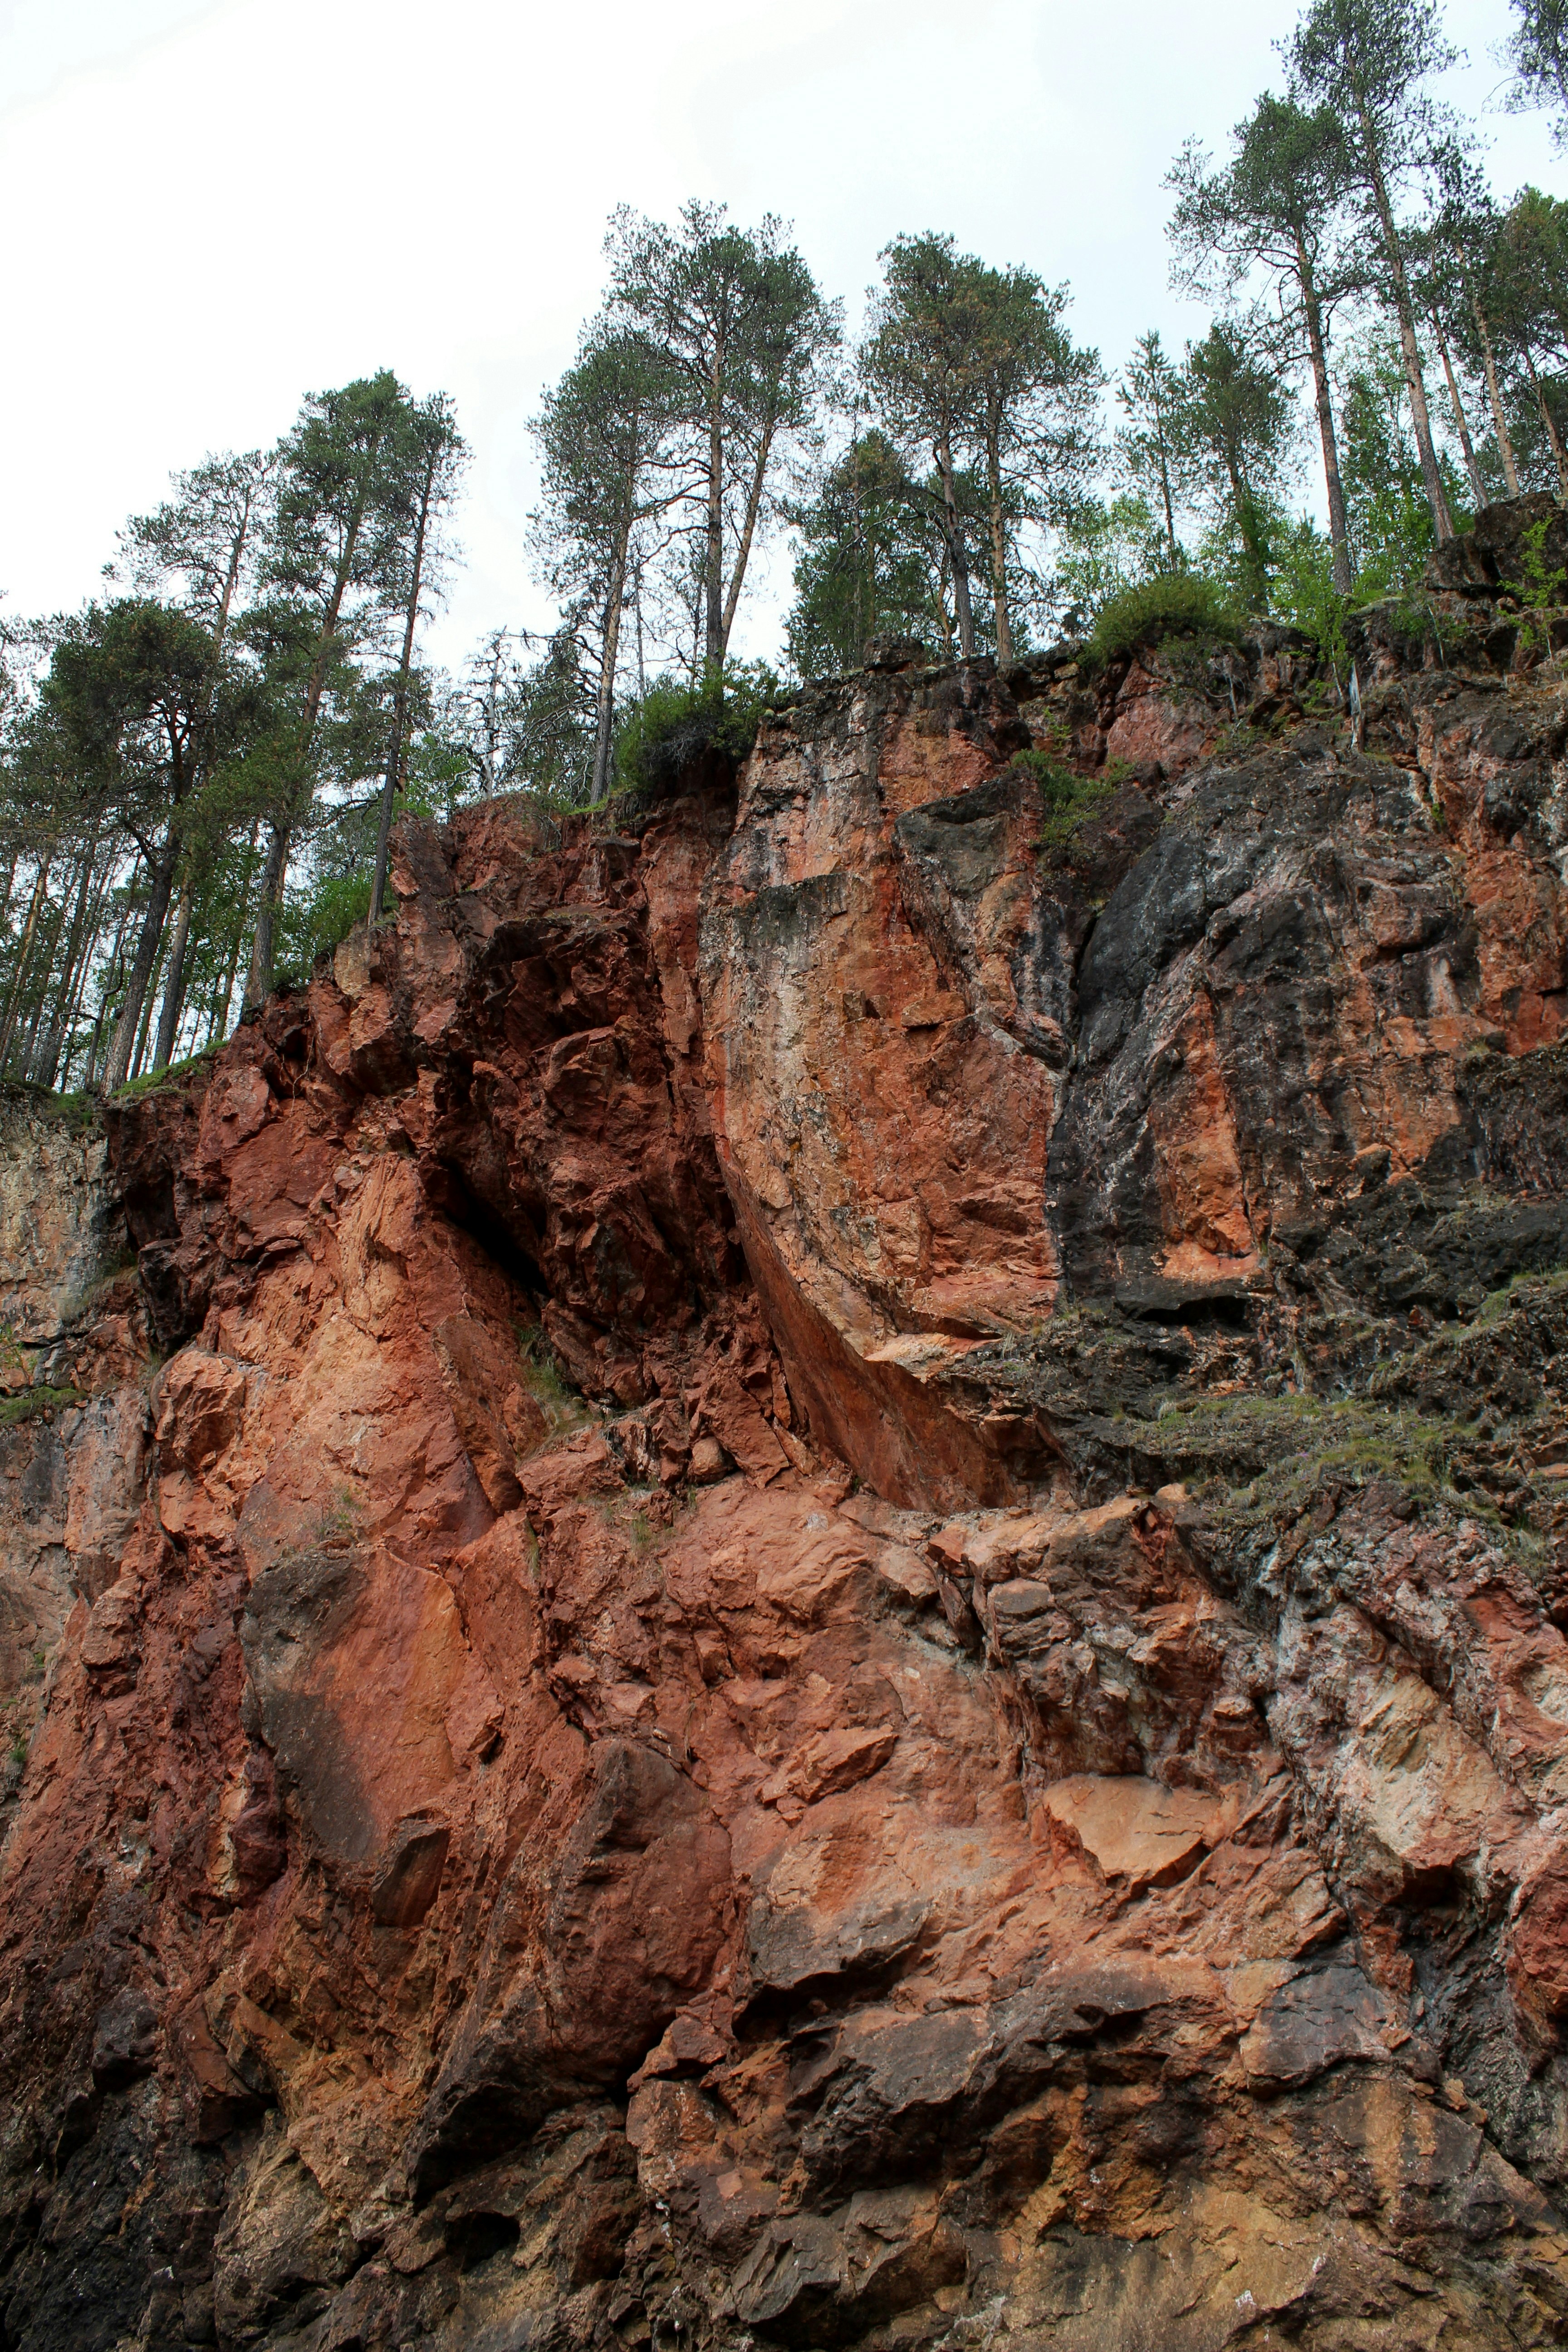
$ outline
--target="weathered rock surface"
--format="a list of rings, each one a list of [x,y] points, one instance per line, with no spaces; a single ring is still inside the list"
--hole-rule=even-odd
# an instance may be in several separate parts
[[[213,1063],[74,1129],[18,1104],[0,1163],[7,1312],[23,1340],[5,1424],[0,1685],[19,1751],[0,1878],[0,2342],[8,2347],[1486,2347],[1568,2341],[1568,1410],[1567,691],[1517,656],[1509,579],[1531,505],[1490,512],[1432,582],[1441,648],[1383,612],[1361,624],[1366,736],[1354,746],[1303,646],[1273,630],[1232,649],[1152,643],[1097,677],[1067,647],[1015,669],[922,670],[908,648],[777,713],[737,779],[711,760],[611,830],[498,803],[399,836],[396,922],[267,1007]],[[1107,781],[1068,825],[1036,747]]]
[[[148,1425],[141,1373],[147,1329],[102,1127],[92,1120],[61,1115],[48,1097],[21,1088],[0,1091],[0,1729],[7,1752],[0,1790],[0,1819],[5,1817],[42,1699],[47,1671],[79,1592],[92,1597],[114,1578],[142,1498]]]

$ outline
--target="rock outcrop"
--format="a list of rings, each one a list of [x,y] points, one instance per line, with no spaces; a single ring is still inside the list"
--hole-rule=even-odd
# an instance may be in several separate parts
[[[0,2343],[19,2352],[119,2347],[1486,2347],[1568,2341],[1568,694],[1509,592],[1526,501],[1444,558],[1424,607],[1361,620],[1358,736],[1304,643],[1268,629],[1236,646],[1152,642],[1095,672],[1077,650],[934,670],[907,647],[774,713],[738,776],[710,758],[664,796],[590,820],[500,801],[397,836],[397,919],[270,1003],[214,1059],[78,1127],[18,1100],[0,1161],[8,1359],[0,1685],[16,1746],[0,1887]]]

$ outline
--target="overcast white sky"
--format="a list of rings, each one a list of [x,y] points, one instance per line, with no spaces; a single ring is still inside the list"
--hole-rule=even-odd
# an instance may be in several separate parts
[[[0,185],[5,190],[7,352],[0,380],[0,584],[14,613],[71,606],[93,591],[122,517],[158,500],[169,473],[212,450],[268,443],[290,423],[301,394],[388,364],[417,392],[449,389],[475,455],[460,524],[468,557],[431,648],[454,664],[488,626],[550,622],[523,546],[533,475],[526,422],[598,296],[605,217],[621,201],[667,217],[691,194],[723,199],[743,224],[771,208],[791,220],[822,284],[857,313],[879,247],[899,229],[950,228],[964,247],[1073,283],[1075,329],[1115,366],[1148,324],[1177,344],[1203,320],[1167,292],[1163,173],[1190,132],[1216,145],[1278,69],[1272,46],[1296,21],[1294,0],[602,0],[595,8],[510,0],[0,0]],[[1471,57],[1447,94],[1476,110],[1500,82],[1488,53],[1510,22],[1506,0],[1448,0],[1448,28]],[[1541,120],[1487,116],[1497,186],[1565,184]],[[777,593],[756,606],[744,651],[771,651]]]

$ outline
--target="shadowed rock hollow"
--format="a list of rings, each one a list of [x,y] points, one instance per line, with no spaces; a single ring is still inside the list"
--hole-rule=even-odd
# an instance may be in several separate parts
[[[396,922],[267,1006],[210,1065],[75,1128],[32,1097],[8,1102],[3,1144],[0,1690],[12,1740],[0,1896],[0,2342],[11,2352],[210,2346],[294,2352],[1017,2346],[1024,2352],[1543,2346],[1568,2341],[1568,1409],[1567,693],[1554,666],[1519,667],[1508,565],[1530,503],[1491,511],[1435,578],[1425,640],[1385,607],[1360,624],[1366,734],[1353,747],[1303,644],[1270,630],[1233,649],[1167,639],[1093,673],[1067,648],[997,674],[886,660],[775,713],[738,776],[712,764],[658,801],[560,824],[504,802],[399,835]]]

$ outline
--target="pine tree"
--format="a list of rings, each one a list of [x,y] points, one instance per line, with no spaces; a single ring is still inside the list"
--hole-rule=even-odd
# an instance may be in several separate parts
[[[860,356],[861,377],[870,406],[902,457],[911,483],[920,479],[913,455],[928,451],[935,462],[933,519],[942,536],[952,583],[960,658],[973,660],[976,648],[972,587],[971,537],[961,506],[957,483],[976,430],[988,306],[977,259],[959,255],[950,235],[896,237],[883,251],[884,284],[872,299],[867,340]]]
[[[1184,388],[1179,373],[1166,354],[1158,331],[1151,331],[1139,340],[1118,384],[1118,400],[1127,422],[1117,433],[1115,445],[1121,471],[1126,486],[1159,517],[1164,540],[1163,563],[1170,570],[1181,569],[1186,558],[1176,530],[1175,514],[1186,497]]]
[[[1568,0],[1512,0],[1518,26],[1500,52],[1500,60],[1511,68],[1515,79],[1507,101],[1511,112],[1544,109],[1552,113],[1552,136],[1558,148],[1568,147]]]
[[[820,496],[791,515],[798,534],[795,573],[795,599],[786,627],[791,663],[803,678],[837,674],[861,665],[872,639],[883,635],[930,636],[942,625],[933,609],[930,511],[886,435],[875,428],[858,434],[826,478]]]
[[[838,308],[824,302],[800,252],[785,243],[786,226],[771,214],[751,233],[727,224],[725,206],[693,202],[683,207],[676,231],[623,207],[614,215],[605,246],[611,267],[606,320],[659,352],[673,398],[687,480],[684,502],[692,509],[702,599],[702,661],[720,671],[727,655],[753,548],[776,511],[782,465],[791,443],[811,433],[823,364],[839,339]]]
[[[291,850],[314,805],[314,741],[330,681],[347,656],[371,638],[385,615],[384,593],[397,540],[399,473],[393,455],[407,395],[390,371],[308,399],[299,425],[280,446],[271,578],[307,623],[310,648],[300,680],[291,755],[279,760],[246,992],[247,1005],[259,1003],[271,984],[275,940]]]
[[[1251,611],[1268,611],[1271,529],[1279,506],[1279,491],[1289,464],[1295,425],[1290,399],[1276,371],[1262,362],[1236,325],[1216,324],[1202,342],[1188,349],[1181,415],[1181,433],[1200,505],[1216,539],[1233,536],[1239,548],[1239,587]]]
[[[1352,569],[1328,358],[1331,313],[1364,279],[1342,231],[1347,182],[1345,149],[1338,120],[1326,107],[1310,110],[1266,92],[1235,132],[1235,152],[1228,168],[1215,173],[1195,142],[1185,147],[1166,182],[1179,199],[1169,229],[1177,257],[1174,278],[1182,291],[1232,301],[1257,270],[1262,270],[1276,299],[1282,327],[1280,356],[1288,365],[1304,353],[1310,368],[1321,452],[1336,590],[1350,593]]]
[[[160,951],[190,803],[215,732],[223,724],[216,646],[211,633],[175,607],[129,598],[89,612],[81,623],[62,635],[40,693],[39,724],[58,747],[60,762],[96,813],[106,812],[136,842],[146,866],[149,887],[122,1004],[109,1048],[103,1083],[111,1090],[125,1081]]]
[[[1062,321],[1069,295],[1066,286],[1051,289],[1027,269],[993,270],[973,265],[981,310],[975,362],[973,433],[985,487],[997,660],[1005,669],[1014,655],[1009,582],[1014,532],[1018,520],[1059,520],[1081,495],[1100,452],[1099,402],[1104,381],[1097,352],[1075,346]]]
[[[619,331],[601,317],[586,331],[575,362],[549,394],[532,429],[543,458],[543,499],[531,519],[532,541],[549,583],[568,608],[590,619],[595,641],[595,741],[591,798],[599,803],[608,792],[622,625],[628,587],[639,553],[639,534],[664,518],[683,495],[685,477],[677,435],[681,414],[679,387],[660,352],[641,334]]]
[[[400,606],[404,622],[400,659],[393,687],[390,734],[379,809],[369,914],[373,925],[382,917],[390,834],[407,745],[415,643],[425,594],[432,588],[444,561],[441,528],[468,455],[448,396],[440,394],[403,412],[393,457],[400,477],[388,502],[400,527],[393,535],[383,593]]]
[[[1397,214],[1402,185],[1425,168],[1431,168],[1450,130],[1451,117],[1425,94],[1426,79],[1455,62],[1458,54],[1441,33],[1436,0],[1313,0],[1289,47],[1295,97],[1306,109],[1328,110],[1343,131],[1347,189],[1359,205],[1368,238],[1380,258],[1384,294],[1396,323],[1426,492],[1439,541],[1454,534],[1431,426],[1408,268],[1408,235]]]

